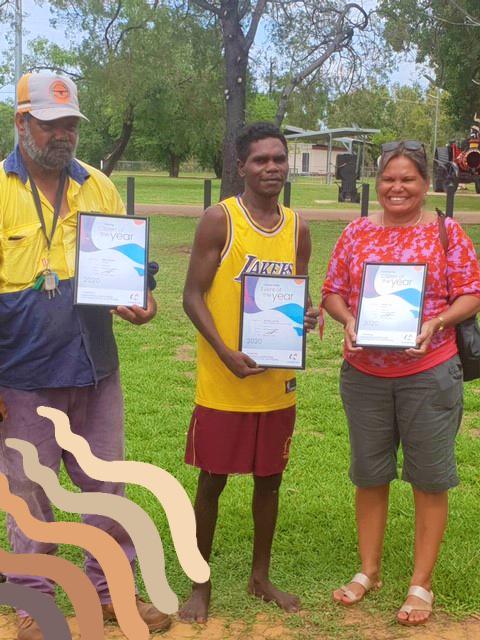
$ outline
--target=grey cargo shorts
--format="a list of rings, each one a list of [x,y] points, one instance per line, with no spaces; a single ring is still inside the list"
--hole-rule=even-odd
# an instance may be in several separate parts
[[[401,442],[404,457],[402,479],[410,483],[419,490],[430,493],[442,492],[456,486],[459,482],[456,470],[455,451],[455,438],[461,423],[463,408],[463,376],[460,358],[456,355],[445,362],[424,372],[404,377],[388,378],[364,374],[345,360],[341,366],[340,391],[349,426],[351,453],[350,479],[357,487],[371,487],[387,484],[397,477],[397,452]]]

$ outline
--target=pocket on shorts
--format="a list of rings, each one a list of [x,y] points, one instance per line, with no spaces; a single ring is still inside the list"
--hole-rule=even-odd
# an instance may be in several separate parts
[[[351,367],[347,360],[343,360],[343,361],[340,368],[339,383],[339,388],[341,396],[342,394],[342,388],[344,380],[344,377],[347,373]]]
[[[340,371],[343,373],[350,369],[351,367],[350,363],[346,360],[343,360]]]
[[[463,369],[459,357],[455,356],[446,362],[433,368],[431,371],[436,381],[439,392],[435,400],[434,404],[442,406],[449,409],[454,407],[463,398]]]

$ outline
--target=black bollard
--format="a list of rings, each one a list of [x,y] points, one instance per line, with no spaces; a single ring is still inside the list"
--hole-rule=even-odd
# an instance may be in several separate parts
[[[211,179],[205,179],[204,182],[204,209],[206,209],[211,206],[212,198],[211,194],[212,190],[212,183]]]
[[[447,217],[453,217],[454,206],[454,202],[456,190],[455,185],[449,184],[446,187],[446,211],[445,213]]]
[[[362,185],[361,208],[361,217],[365,217],[368,216],[369,208],[369,184],[367,183],[363,183]]]
[[[131,216],[135,216],[135,177],[127,177],[127,215]]]
[[[290,207],[291,201],[291,183],[290,181],[286,181],[284,185],[283,203],[285,207]]]

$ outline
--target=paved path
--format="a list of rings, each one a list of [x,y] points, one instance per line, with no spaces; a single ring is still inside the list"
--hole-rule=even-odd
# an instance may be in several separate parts
[[[137,215],[162,215],[180,217],[200,217],[203,211],[203,207],[196,205],[144,204],[136,204],[135,209]],[[342,210],[328,209],[323,210],[298,208],[297,210],[306,220],[331,221],[350,221],[360,215],[359,209],[354,210],[346,209]],[[480,224],[480,211],[476,212],[455,212],[455,218],[463,224]]]

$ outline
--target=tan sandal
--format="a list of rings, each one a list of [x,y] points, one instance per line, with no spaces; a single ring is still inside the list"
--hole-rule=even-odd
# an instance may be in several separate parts
[[[372,581],[366,574],[360,573],[356,573],[350,582],[359,584],[364,588],[364,592],[360,595],[355,594],[352,590],[349,589],[344,585],[338,588],[343,592],[343,596],[345,596],[349,599],[348,603],[341,599],[337,600],[334,596],[334,601],[344,606],[351,606],[361,601],[370,590],[379,590],[382,586],[382,581]]]
[[[429,619],[432,611],[432,606],[434,599],[434,595],[432,591],[429,591],[420,586],[411,586],[408,591],[407,598],[410,596],[414,596],[425,602],[425,606],[408,605],[404,604],[400,609],[398,613],[404,612],[408,614],[408,618],[404,620],[397,618],[398,623],[407,626],[417,626],[421,624],[425,624]],[[409,621],[409,616],[414,611],[424,611],[429,613],[429,615],[425,620],[413,622]]]

